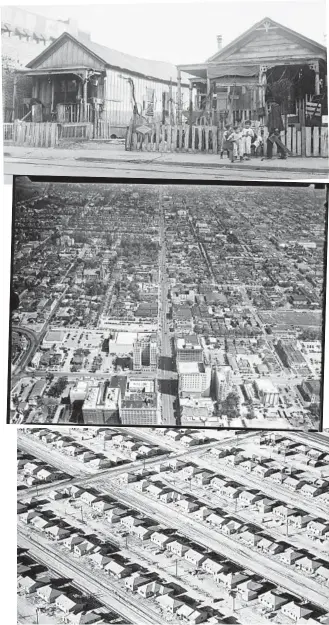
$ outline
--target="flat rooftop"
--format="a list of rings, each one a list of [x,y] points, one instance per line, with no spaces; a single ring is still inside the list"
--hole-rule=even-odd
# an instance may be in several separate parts
[[[67,333],[62,330],[58,330],[54,329],[55,330],[49,330],[44,338],[44,342],[52,342],[57,343],[55,342],[62,343]]]
[[[119,345],[130,345],[132,346],[137,337],[137,333],[129,332],[118,332],[115,337],[114,342]]]
[[[263,392],[266,393],[278,393],[278,389],[277,388],[269,378],[263,378],[256,381],[257,386],[258,390]]]
[[[146,410],[156,408],[157,404],[157,398],[156,393],[150,393],[146,394],[140,393],[132,393],[127,398],[127,395],[125,399],[122,403],[121,409],[137,409],[141,410],[145,409]]]
[[[89,390],[83,405],[83,410],[90,409],[99,409],[114,410],[118,408],[118,404],[120,397],[121,392],[119,387],[115,388],[111,387],[108,383],[102,383],[97,386],[91,387]]]
[[[178,373],[181,374],[188,374],[205,373],[205,367],[203,363],[201,362],[178,362],[177,365]]]
[[[191,350],[202,351],[202,348],[196,335],[189,335],[186,337],[179,337],[177,340],[177,350],[183,350],[187,349]]]

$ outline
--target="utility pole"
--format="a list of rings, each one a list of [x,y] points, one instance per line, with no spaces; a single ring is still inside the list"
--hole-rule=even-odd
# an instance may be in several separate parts
[[[178,557],[175,561],[175,576],[178,577]]]
[[[80,509],[81,513],[81,518],[82,524],[84,522],[83,513],[83,508],[81,505]]]

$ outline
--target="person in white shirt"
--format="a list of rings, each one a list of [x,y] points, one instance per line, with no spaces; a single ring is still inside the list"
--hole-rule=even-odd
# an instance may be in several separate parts
[[[244,127],[242,132],[243,146],[243,155],[246,160],[250,160],[251,152],[251,147],[252,141],[254,138],[254,132],[252,128],[251,127],[251,122],[250,120],[246,120],[244,124]]]
[[[233,131],[229,137],[228,136],[228,141],[232,141],[233,143],[233,151],[232,155],[231,162],[234,162],[239,156],[241,162],[243,159],[243,147],[244,141],[242,135],[242,130],[240,126],[236,125],[233,130]]]

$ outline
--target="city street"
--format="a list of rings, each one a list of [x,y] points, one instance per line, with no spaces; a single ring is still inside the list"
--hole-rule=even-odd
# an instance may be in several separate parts
[[[4,176],[18,175],[79,176],[89,176],[91,172],[94,177],[127,177],[217,180],[260,180],[265,179],[294,180],[299,176],[308,179],[326,179],[328,172],[327,159],[318,157],[303,158],[299,157],[291,157],[283,164],[281,160],[263,161],[255,159],[241,163],[231,163],[226,159],[221,159],[219,154],[178,153],[166,152],[161,153],[141,152],[125,152],[124,146],[112,145],[105,142],[100,143],[90,142],[81,144],[80,142],[69,148],[34,148],[8,145],[4,147]]]
[[[162,190],[160,190],[159,196],[160,226],[159,224],[160,240],[159,263],[159,311],[158,315],[159,331],[158,381],[161,398],[161,425],[175,425],[176,423],[174,403],[177,397],[177,374],[174,370],[174,356],[171,341],[170,327],[168,321],[169,310],[168,299],[169,286],[167,280],[166,257],[166,249],[165,228],[164,213],[162,203]]]

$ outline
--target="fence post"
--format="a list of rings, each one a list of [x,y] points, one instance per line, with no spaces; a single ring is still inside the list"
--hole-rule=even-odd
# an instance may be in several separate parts
[[[305,126],[302,126],[301,129],[301,154],[303,157],[306,156],[306,134],[305,130],[306,130]]]
[[[215,154],[219,153],[218,152],[218,135],[219,131],[217,126],[213,126],[212,138],[213,152]],[[220,146],[221,144],[221,139],[220,141]]]
[[[319,127],[315,126],[313,128],[313,156],[319,157]]]
[[[296,135],[297,135],[296,139],[297,139],[296,149],[298,157],[299,156],[301,156],[302,152],[302,145],[301,130],[297,130]]]
[[[310,157],[312,153],[311,150],[311,131],[312,131],[311,127],[305,127],[305,144],[306,142],[305,149],[305,154],[308,158],[309,155]]]
[[[324,157],[328,157],[328,127],[321,127],[321,156]]]

